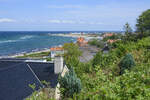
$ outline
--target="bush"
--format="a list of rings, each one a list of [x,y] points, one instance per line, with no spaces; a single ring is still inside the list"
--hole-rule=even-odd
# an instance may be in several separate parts
[[[79,78],[78,79],[73,69],[72,67],[69,72],[66,73],[64,77],[62,77],[60,76],[59,80],[60,86],[60,90],[63,98],[72,97],[73,97],[74,92],[75,93],[79,93],[81,90],[81,82]]]
[[[106,43],[100,40],[94,39],[93,39],[89,41],[88,44],[94,46],[96,46],[100,48],[104,48],[105,44]]]
[[[55,89],[50,87],[50,83],[45,81],[41,81],[41,82],[44,86],[44,88],[40,88],[39,90],[36,90],[37,86],[34,84],[29,84],[29,86],[33,91],[32,95],[31,95],[25,99],[23,100],[56,100],[54,99],[55,95]]]
[[[88,43],[88,44],[93,45],[97,45],[98,44],[98,40],[96,39],[92,39],[94,40],[90,40]]]
[[[120,58],[124,56],[128,51],[128,46],[127,46],[124,44],[120,42],[118,42],[117,44],[116,42],[116,46],[117,48],[115,50],[116,56]]]
[[[45,59],[48,61],[51,61],[52,59],[50,57]]]
[[[94,57],[93,62],[93,67],[97,66],[95,65],[100,65],[101,61],[103,60],[102,56],[102,52],[98,52]]]
[[[92,64],[94,68],[97,66],[101,67],[102,68],[107,68],[111,66],[117,62],[115,62],[117,59],[117,55],[116,57],[115,53],[111,52],[107,54],[103,54],[101,51],[99,52],[94,56]]]
[[[120,74],[122,74],[126,69],[130,70],[134,65],[135,67],[135,63],[134,59],[131,54],[126,54],[124,58],[121,60],[119,64],[120,68]]]

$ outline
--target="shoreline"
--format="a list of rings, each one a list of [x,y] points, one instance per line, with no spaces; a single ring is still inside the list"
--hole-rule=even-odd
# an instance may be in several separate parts
[[[0,56],[0,60],[2,58],[15,58],[20,56],[24,56],[26,54],[27,55],[39,53],[46,52],[50,52],[50,49],[46,48],[39,50],[35,50],[37,49],[30,51],[32,52],[23,52],[15,54],[8,55],[4,56],[6,55],[2,56]]]
[[[68,37],[77,38],[81,37],[85,38],[92,37],[90,35],[86,34],[81,34],[83,35],[79,34],[64,34],[60,33],[62,34],[50,34],[51,36],[55,36]]]
[[[87,39],[87,40],[94,39],[100,39],[104,38],[98,35],[88,34],[64,34],[60,33],[62,34],[50,34],[51,36],[55,36],[68,37],[77,38],[81,37]]]

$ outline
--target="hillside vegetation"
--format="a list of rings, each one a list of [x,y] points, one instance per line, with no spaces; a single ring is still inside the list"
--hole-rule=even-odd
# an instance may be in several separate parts
[[[142,100],[146,100],[150,99],[150,76],[149,78],[150,72],[150,37],[146,37],[148,38],[143,38],[142,40],[138,40],[138,42],[128,42],[124,43],[121,41],[114,44],[118,47],[113,49],[107,54],[102,54],[102,52],[98,52],[94,59],[90,62],[93,64],[79,64],[79,66],[76,66],[76,72],[80,78],[82,82],[82,86],[83,86],[81,93],[74,95],[73,99],[80,100],[86,99],[91,100],[125,100],[129,99]],[[123,74],[120,75],[121,69],[119,65],[119,64],[124,57],[124,56],[129,53],[132,55],[135,62],[135,63],[134,67],[125,69]],[[87,67],[87,66],[91,66],[92,67]]]
[[[66,53],[65,58],[71,58],[65,62],[69,62],[69,67],[74,68],[75,72],[80,79],[82,84],[82,90],[78,92],[74,92],[74,96],[68,96],[62,95],[62,97],[66,99],[81,100],[149,100],[150,98],[150,44],[150,27],[145,26],[150,24],[150,23],[148,24],[150,16],[150,10],[147,10],[141,15],[137,21],[137,25],[138,29],[136,33],[134,32],[130,29],[130,25],[127,23],[125,26],[125,35],[121,36],[120,40],[112,44],[108,45],[112,47],[111,48],[109,52],[104,54],[102,51],[99,51],[92,60],[87,63],[80,63],[77,54],[67,55]],[[141,17],[145,18],[142,23],[146,23],[142,25],[141,24]]]

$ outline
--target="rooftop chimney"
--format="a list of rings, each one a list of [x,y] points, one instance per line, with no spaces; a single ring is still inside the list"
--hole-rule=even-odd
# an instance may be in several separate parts
[[[59,56],[55,56],[54,65],[54,70],[55,74],[58,74],[62,72],[63,68],[63,57]]]

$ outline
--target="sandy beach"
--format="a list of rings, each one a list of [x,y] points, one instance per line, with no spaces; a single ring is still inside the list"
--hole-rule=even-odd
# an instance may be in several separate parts
[[[68,37],[77,38],[82,37],[89,40],[90,39],[102,39],[102,37],[96,35],[90,34],[49,34],[52,36],[57,36]]]

